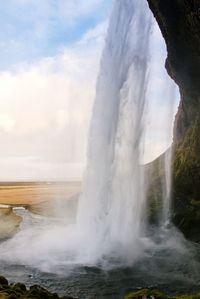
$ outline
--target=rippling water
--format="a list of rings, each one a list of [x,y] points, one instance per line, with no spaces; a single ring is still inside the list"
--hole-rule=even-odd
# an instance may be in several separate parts
[[[24,242],[23,246],[29,250],[35,250],[31,240],[41,231],[54,231],[55,227],[63,227],[63,221],[34,215],[23,209],[15,211],[22,216],[24,220],[22,224],[20,232],[10,240],[0,244],[0,255],[1,272],[9,278],[10,282],[22,281],[28,285],[39,284],[61,294],[69,294],[83,299],[106,298],[113,298],[118,299],[123,298],[126,294],[139,288],[150,287],[159,289],[169,294],[189,292],[194,292],[200,290],[200,255],[199,247],[186,242],[177,231],[172,228],[166,232],[157,231],[153,227],[150,233],[154,240],[152,246],[148,246],[143,257],[135,261],[133,265],[128,265],[124,266],[115,260],[106,260],[98,265],[90,265],[74,264],[69,262],[69,258],[64,251],[60,252],[57,259],[47,267],[48,258],[42,255],[40,261],[46,261],[46,263],[37,264],[35,259],[31,260],[26,264],[22,258],[16,253],[14,246],[17,246],[19,241]],[[21,256],[26,255],[26,252],[21,251]],[[6,256],[4,250],[7,250]]]

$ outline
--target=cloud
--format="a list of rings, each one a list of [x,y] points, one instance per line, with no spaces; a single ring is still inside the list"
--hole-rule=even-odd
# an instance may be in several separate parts
[[[39,157],[17,157],[0,157],[0,164],[1,168],[0,175],[0,181],[36,181],[41,180],[48,181],[58,181],[56,180],[64,181],[62,180],[76,181],[81,179],[81,175],[84,169],[84,165],[80,163],[66,163],[64,162],[61,164],[45,161]]]
[[[55,24],[55,21],[60,21],[65,24],[70,25],[74,24],[80,20],[80,18],[89,16],[103,7],[110,6],[105,4],[109,1],[103,0],[46,0],[42,1],[38,0],[7,0],[6,8],[10,8],[11,12],[17,11],[19,13],[18,18],[21,17],[25,20],[34,21],[37,19],[38,23],[40,19],[40,25],[44,21],[50,25]],[[97,15],[93,17],[98,17],[98,13]],[[100,15],[103,12],[99,12]],[[24,14],[26,11],[26,15]]]
[[[1,130],[6,133],[7,133],[13,130],[15,123],[14,119],[11,117],[9,116],[11,115],[4,114],[0,114],[0,130]]]
[[[172,144],[173,128],[174,119],[180,98],[177,86],[169,76],[165,68],[165,60],[167,56],[166,47],[164,40],[161,35],[161,33],[157,23],[154,23],[150,43],[150,50],[149,73],[149,79],[147,93],[146,125],[145,127],[144,154],[143,158],[144,162],[149,162],[156,158],[166,150]]]
[[[23,61],[33,62],[43,57],[57,54],[60,47],[65,46],[79,40],[84,33],[105,20],[108,16],[112,1],[102,0],[15,0],[8,0],[1,3],[0,20],[1,31],[0,32],[0,51],[1,53],[0,68],[5,69]]]
[[[104,6],[104,9],[109,6],[110,6],[109,1],[101,0],[73,0],[69,1],[63,0],[59,0],[53,3],[55,3],[54,10],[56,6],[56,10],[57,9],[59,13],[58,14],[60,18],[63,22],[67,22],[70,25],[74,25],[80,18],[93,14],[94,16],[94,12],[100,11],[100,15],[103,11],[102,9]]]
[[[47,57],[38,61],[37,63],[25,63],[17,65],[15,68],[9,71],[0,72],[0,141],[2,145],[0,149],[0,157],[13,157],[22,163],[21,172],[18,169],[18,176],[26,176],[24,171],[27,160],[22,161],[22,157],[34,157],[38,158],[34,162],[38,167],[38,178],[44,179],[45,175],[49,177],[50,173],[45,170],[51,166],[46,167],[44,164],[52,164],[53,170],[63,168],[63,176],[66,175],[66,165],[73,162],[77,170],[77,164],[82,165],[85,160],[88,128],[89,124],[93,101],[95,94],[96,77],[98,72],[99,61],[104,41],[107,23],[103,22],[85,34],[81,40],[70,46],[66,47],[62,47],[59,54],[53,57]],[[43,172],[39,171],[42,164]],[[13,171],[14,177],[17,171]]]

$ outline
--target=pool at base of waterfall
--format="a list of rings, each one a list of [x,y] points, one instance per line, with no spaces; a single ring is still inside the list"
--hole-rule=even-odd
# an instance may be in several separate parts
[[[109,298],[121,299],[130,292],[146,287],[160,290],[167,294],[188,293],[193,293],[200,290],[200,251],[198,245],[193,245],[185,241],[185,248],[177,246],[176,241],[168,241],[168,246],[154,246],[146,249],[144,255],[136,260],[133,264],[123,266],[119,261],[106,257],[104,263],[94,265],[70,263],[65,256],[65,252],[62,253],[61,262],[58,259],[51,267],[47,267],[42,269],[38,266],[31,263],[26,264],[18,258],[14,259],[10,258],[6,259],[0,256],[1,274],[6,276],[10,282],[23,282],[28,286],[38,284],[49,289],[51,291],[56,292],[61,295],[71,295],[80,299]],[[23,209],[16,212],[23,217],[24,221],[21,227],[21,230],[18,235],[24,231],[28,230],[29,226],[36,231],[40,226],[43,230],[51,224],[53,220],[42,217],[43,216],[34,215]],[[152,231],[149,233],[156,244],[162,243],[160,233],[155,233],[156,228],[152,228]],[[32,248],[30,240],[25,246]],[[12,253],[13,248],[10,248],[10,254],[8,251],[8,258]],[[0,244],[0,247],[5,246],[7,241]],[[11,241],[18,239],[16,234]],[[65,264],[65,257],[67,262]]]

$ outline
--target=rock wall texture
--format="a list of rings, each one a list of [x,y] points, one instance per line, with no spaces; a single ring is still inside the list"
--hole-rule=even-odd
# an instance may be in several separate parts
[[[166,68],[169,74],[179,87],[180,91],[181,99],[175,122],[174,137],[174,150],[173,173],[174,188],[173,211],[174,211],[173,218],[174,223],[182,230],[185,236],[195,241],[200,242],[200,0],[147,0],[152,11],[158,23],[164,38],[166,42],[168,55],[166,62]]]

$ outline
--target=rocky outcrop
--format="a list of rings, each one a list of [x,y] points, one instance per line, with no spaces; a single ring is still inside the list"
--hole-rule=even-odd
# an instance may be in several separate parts
[[[169,74],[179,87],[181,99],[175,122],[174,137],[174,150],[173,173],[174,188],[173,211],[174,211],[173,218],[174,223],[180,228],[187,237],[195,241],[200,241],[200,145],[200,0],[147,0],[152,11],[159,25],[167,46],[168,56],[166,62],[166,68]]]
[[[27,288],[24,284],[20,283],[13,284],[9,284],[7,279],[5,277],[1,276],[0,277],[0,299],[15,299],[19,298],[24,299],[34,299],[32,298],[39,299],[74,299],[70,296],[66,296],[60,297],[55,293],[51,293],[46,289],[38,285],[34,285],[29,288]]]

